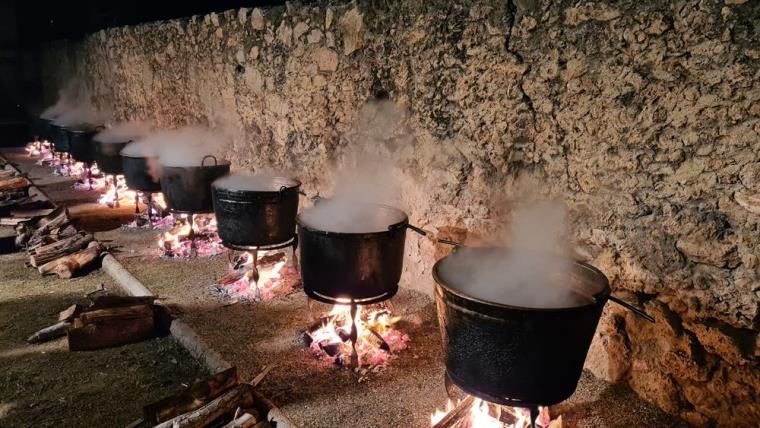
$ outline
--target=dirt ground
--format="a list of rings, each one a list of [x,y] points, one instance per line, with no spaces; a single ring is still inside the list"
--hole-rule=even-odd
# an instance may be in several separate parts
[[[275,401],[294,422],[303,427],[429,427],[429,414],[446,403],[441,347],[434,305],[429,296],[403,288],[393,302],[397,312],[405,318],[403,329],[411,338],[410,348],[402,352],[383,371],[363,375],[316,360],[306,350],[302,339],[304,329],[309,325],[306,296],[301,291],[260,303],[234,302],[211,291],[209,286],[227,271],[226,255],[190,260],[166,260],[160,258],[156,245],[158,231],[119,229],[97,233],[97,239],[119,246],[116,256],[131,273],[157,294],[214,349],[238,368],[243,379],[251,379],[265,365],[276,365],[262,385],[263,392]],[[565,427],[675,427],[684,424],[643,401],[625,387],[610,385],[585,373],[572,399],[552,409],[554,415],[562,414]]]

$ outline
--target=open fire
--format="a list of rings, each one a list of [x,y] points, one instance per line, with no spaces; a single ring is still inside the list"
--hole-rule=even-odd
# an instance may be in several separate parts
[[[530,412],[525,408],[503,406],[488,402],[478,398],[469,396],[454,405],[450,399],[445,410],[437,410],[431,417],[431,427],[438,428],[531,428]],[[540,407],[535,426],[545,428],[562,428],[562,417],[552,420],[549,413],[548,407]]]
[[[268,300],[278,295],[285,295],[294,291],[301,283],[300,276],[283,251],[261,251],[258,256],[257,266],[254,270],[252,252],[243,252],[230,263],[228,273],[217,281],[212,287],[216,291],[235,298],[257,301]]]
[[[396,325],[401,318],[393,315],[389,309],[382,307],[356,306],[356,312],[352,315],[352,306],[348,304],[339,304],[333,306],[328,315],[322,317],[307,330],[306,337],[310,353],[320,359],[341,366],[348,366],[356,368],[363,366],[385,366],[394,354],[407,348],[410,340],[409,336],[397,329]]]
[[[214,256],[222,253],[227,250],[222,244],[217,232],[216,220],[213,214],[193,215],[181,214],[174,217],[175,224],[172,229],[164,232],[159,236],[158,244],[164,257],[173,258],[189,258]]]
[[[102,183],[99,179],[97,182],[100,187],[95,187],[97,188],[103,191],[103,192],[98,201],[99,204],[113,208],[117,208],[123,205],[133,204],[136,199],[136,192],[128,188],[123,175],[111,175],[102,178]]]

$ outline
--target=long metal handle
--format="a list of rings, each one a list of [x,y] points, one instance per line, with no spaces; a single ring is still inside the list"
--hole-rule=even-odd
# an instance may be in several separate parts
[[[639,316],[645,319],[650,322],[654,323],[656,322],[655,318],[654,318],[642,310],[631,304],[625,301],[614,296],[610,295],[608,299],[630,310]]]
[[[457,242],[445,239],[433,238],[433,233],[425,230],[421,228],[407,223],[405,227],[412,230],[417,233],[421,235],[429,238],[438,243],[444,244],[451,245],[458,248],[462,246],[462,244]]]

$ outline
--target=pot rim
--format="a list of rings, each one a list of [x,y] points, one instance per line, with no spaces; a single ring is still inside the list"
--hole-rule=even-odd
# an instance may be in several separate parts
[[[450,254],[436,261],[433,267],[432,274],[437,286],[442,290],[457,297],[470,302],[483,305],[490,307],[516,311],[535,312],[562,312],[579,310],[605,302],[611,291],[608,278],[600,270],[588,263],[576,259],[568,258],[568,260],[572,261],[575,269],[583,269],[590,272],[602,282],[602,289],[593,295],[595,301],[582,305],[551,308],[539,308],[522,306],[499,303],[471,296],[446,284],[439,274],[439,269],[441,261],[452,255]],[[490,248],[506,248],[508,247],[488,246],[481,247],[468,247],[485,249]]]
[[[231,166],[231,161],[224,159],[219,159],[216,164],[200,165],[189,165],[185,166],[173,165],[168,165],[162,164],[159,159],[159,164],[162,170],[171,169],[211,169],[217,167],[226,167]]]
[[[273,179],[283,179],[289,181],[294,184],[288,186],[284,186],[285,188],[281,190],[251,190],[231,189],[217,185],[218,181],[227,177],[225,176],[219,178],[212,182],[211,187],[215,190],[220,190],[233,193],[242,194],[256,194],[260,195],[273,194],[271,195],[278,194],[285,191],[297,189],[302,185],[302,182],[298,179],[282,175],[268,176]]]
[[[387,228],[387,230],[372,232],[341,232],[322,230],[305,224],[302,218],[303,213],[298,213],[296,220],[298,227],[316,234],[341,238],[373,238],[385,235],[400,229],[405,229],[409,221],[408,215],[401,209],[385,204],[369,203],[365,205],[369,205],[387,208],[397,211],[403,214],[403,219],[395,223],[390,224]]]
[[[141,156],[124,154],[123,149],[119,152],[120,156],[133,159],[143,159],[147,160],[148,159],[155,158],[158,156]]]

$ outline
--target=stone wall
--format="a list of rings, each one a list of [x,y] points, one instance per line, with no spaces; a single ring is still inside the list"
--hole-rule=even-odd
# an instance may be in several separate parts
[[[760,81],[759,5],[753,0],[586,3],[544,0],[398,1],[361,0],[266,9],[244,9],[194,18],[104,30],[77,42],[57,42],[44,51],[45,82],[50,103],[63,82],[74,76],[83,79],[95,103],[112,108],[119,119],[153,119],[163,126],[218,120],[218,111],[233,112],[233,122],[245,133],[226,154],[239,169],[271,167],[296,171],[310,193],[325,185],[325,174],[346,144],[343,136],[367,99],[381,92],[409,109],[414,138],[400,166],[404,179],[404,205],[414,223],[461,237],[489,235],[509,208],[517,183],[528,180],[539,193],[564,197],[569,207],[577,253],[607,273],[617,294],[644,307],[658,319],[653,326],[610,304],[589,357],[589,369],[612,381],[627,382],[639,395],[696,424],[752,425],[760,418],[760,343],[758,339],[760,284],[757,279],[760,250]],[[410,235],[403,285],[431,291],[430,270],[439,248]]]

